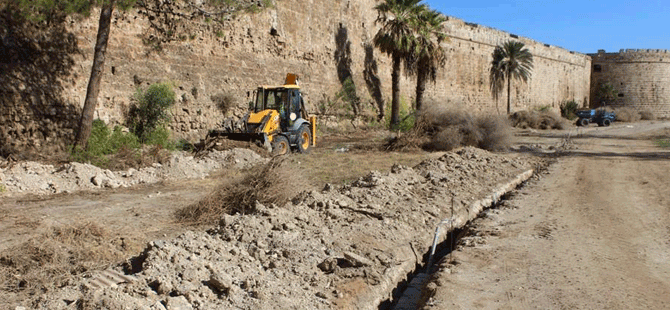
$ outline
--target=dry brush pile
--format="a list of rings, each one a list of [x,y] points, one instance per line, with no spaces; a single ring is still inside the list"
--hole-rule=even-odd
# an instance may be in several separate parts
[[[620,107],[615,109],[607,108],[603,108],[606,110],[611,112],[611,111],[615,112],[616,116],[616,120],[622,122],[634,122],[642,120],[656,120],[656,115],[652,111],[647,109],[641,110],[636,109],[631,107]]]
[[[511,140],[511,133],[509,122],[504,117],[493,115],[478,115],[463,110],[453,109],[433,105],[419,112],[414,128],[408,132],[400,134],[386,144],[387,150],[404,150],[419,149],[439,151],[448,151],[463,146],[472,146],[491,151],[500,151],[508,148]]]
[[[554,112],[550,111],[526,110],[528,111],[520,111],[513,113],[510,117],[511,124],[515,127],[525,129],[529,128],[546,130],[547,129],[563,129],[567,128],[569,121],[558,114]]]
[[[103,269],[112,264],[120,262],[130,253],[135,253],[142,249],[142,244],[138,242],[137,236],[121,235],[117,233],[108,231],[104,226],[93,222],[80,223],[75,225],[42,225],[38,222],[30,222],[34,227],[43,232],[16,246],[3,250],[0,256],[0,287],[2,291],[26,295],[37,295],[54,291],[76,281],[89,271]]]
[[[276,157],[265,164],[255,166],[244,172],[234,175],[228,175],[222,182],[215,191],[200,201],[187,207],[177,211],[176,216],[178,220],[185,222],[214,224],[225,214],[247,214],[254,213],[258,204],[270,204],[283,205],[300,192],[308,189],[307,181],[299,169],[289,163],[285,158]]]

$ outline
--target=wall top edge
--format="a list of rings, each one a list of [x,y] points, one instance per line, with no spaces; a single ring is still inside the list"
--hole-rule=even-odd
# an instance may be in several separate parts
[[[510,38],[519,40],[528,43],[546,48],[563,51],[567,52],[574,55],[579,55],[587,57],[591,54],[585,54],[563,48],[562,47],[545,43],[526,37],[514,34],[510,32],[502,30],[488,26],[466,21],[457,17],[451,16],[446,14],[442,14],[447,18],[448,22],[453,22],[458,23],[475,28],[482,28],[488,30],[494,31],[499,33],[510,37]]]
[[[604,50],[600,49],[597,53],[586,54],[590,56],[617,55],[624,55],[629,54],[627,55],[636,54],[669,54],[670,50],[664,49],[620,49],[619,52],[613,52],[609,53]]]

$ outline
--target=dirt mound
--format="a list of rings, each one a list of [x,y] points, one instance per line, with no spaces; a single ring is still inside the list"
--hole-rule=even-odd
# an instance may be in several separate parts
[[[448,151],[463,146],[473,146],[492,151],[506,150],[510,145],[511,135],[509,124],[504,118],[493,115],[475,115],[466,111],[449,109],[437,105],[433,105],[418,114],[416,125],[410,132],[402,134],[388,142],[386,146],[388,150],[404,150],[419,149]]]
[[[72,283],[62,290],[39,296],[32,305],[61,303],[61,309],[67,306],[63,300],[86,301],[88,307],[161,309],[175,307],[206,309],[276,309],[279,304],[281,308],[310,309],[355,308],[360,305],[375,306],[375,298],[386,298],[400,278],[413,268],[419,253],[424,253],[429,246],[436,223],[452,214],[469,214],[468,204],[531,166],[527,162],[469,147],[422,163],[413,168],[396,165],[388,172],[374,171],[348,185],[338,186],[327,185],[322,191],[305,191],[283,205],[256,203],[253,214],[222,215],[218,226],[206,232],[189,232],[171,240],[157,240],[150,243],[141,255],[134,259],[126,270],[135,277],[136,281],[88,291],[86,279]]]
[[[13,193],[23,193],[44,194],[65,193],[88,189],[129,187],[138,184],[148,184],[171,179],[203,178],[213,171],[228,166],[244,168],[266,160],[256,153],[247,149],[232,149],[225,151],[212,151],[201,157],[196,158],[188,153],[178,152],[172,154],[164,164],[155,163],[150,167],[138,169],[130,168],[124,171],[113,171],[86,164],[74,162],[59,166],[47,165],[34,162],[25,162],[15,163],[5,168],[0,168],[0,183],[6,192]]]
[[[568,121],[555,112],[549,111],[540,111],[531,110],[527,111],[520,111],[513,113],[510,117],[511,124],[515,127],[525,129],[529,128],[546,130],[547,129],[565,129],[568,125]]]

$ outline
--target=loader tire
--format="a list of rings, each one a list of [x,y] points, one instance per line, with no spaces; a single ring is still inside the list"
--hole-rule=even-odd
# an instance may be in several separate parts
[[[290,147],[288,139],[284,136],[278,135],[274,137],[272,144],[272,155],[275,156],[281,156],[286,155],[290,151]]]
[[[608,127],[606,126],[610,126],[611,122],[609,119],[604,119],[602,122],[603,126]]]
[[[589,120],[585,118],[579,120],[579,124],[580,126],[584,126],[584,127],[589,125]]]
[[[300,127],[298,134],[297,148],[300,153],[308,153],[311,147],[312,143],[312,136],[308,126],[304,125]]]

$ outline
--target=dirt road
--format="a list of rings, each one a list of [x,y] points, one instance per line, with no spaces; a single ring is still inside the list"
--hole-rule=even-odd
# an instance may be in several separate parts
[[[470,236],[465,238],[471,246],[464,246],[442,262],[428,290],[430,297],[425,308],[436,309],[654,309],[667,308],[670,303],[670,161],[670,152],[655,146],[649,137],[652,132],[667,131],[670,124],[656,122],[572,132],[572,139],[579,148],[563,155],[543,178],[525,187],[504,206],[475,221]],[[530,135],[525,138],[529,141],[556,140],[562,135]]]

